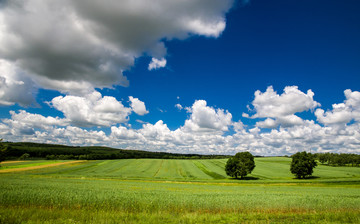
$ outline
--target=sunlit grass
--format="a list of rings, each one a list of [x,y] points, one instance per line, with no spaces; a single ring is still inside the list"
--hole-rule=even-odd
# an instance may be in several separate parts
[[[297,180],[289,174],[289,158],[257,158],[255,170],[251,176],[259,178],[250,180],[237,180],[226,177],[223,168],[227,160],[158,160],[154,159],[91,161],[17,173],[0,174],[0,223],[126,223],[194,223],[205,222],[209,223],[272,222],[298,222],[315,223],[319,222],[358,223],[360,215],[360,169],[356,167],[339,167],[319,166],[314,174],[317,179]]]
[[[37,166],[51,164],[62,162],[64,162],[65,161],[61,161],[45,160],[37,160],[33,161],[18,161],[10,162],[0,163],[0,169],[8,169],[21,168]]]

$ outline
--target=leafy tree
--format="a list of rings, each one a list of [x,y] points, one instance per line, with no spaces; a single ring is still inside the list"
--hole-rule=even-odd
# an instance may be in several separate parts
[[[0,161],[1,163],[4,159],[5,161],[5,153],[7,149],[7,147],[3,142],[2,143],[3,139],[0,139]]]
[[[238,153],[234,156],[229,158],[229,159],[226,164],[225,168],[226,174],[232,177],[238,178],[240,176],[242,180],[247,174],[250,174],[255,167],[255,164],[253,155],[249,152],[242,152]]]
[[[26,160],[30,158],[30,154],[26,153],[25,153],[20,157],[18,158],[21,160]]]
[[[317,164],[313,155],[304,151],[305,152],[299,152],[293,155],[292,156],[292,160],[290,169],[291,173],[295,175],[296,177],[300,179],[305,178],[308,176],[311,176],[313,172],[313,168],[317,166]]]
[[[328,162],[329,158],[328,152],[327,154],[323,153],[318,155],[319,162],[323,164],[327,162]]]

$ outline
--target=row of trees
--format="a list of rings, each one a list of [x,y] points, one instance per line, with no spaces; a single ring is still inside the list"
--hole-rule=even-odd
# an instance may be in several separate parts
[[[212,156],[212,155],[208,156],[198,155],[178,155],[158,154],[160,155],[153,154],[131,153],[123,153],[119,152],[121,153],[103,154],[92,154],[74,155],[70,154],[64,155],[63,154],[59,155],[47,155],[45,158],[48,160],[98,160],[119,159],[136,159],[145,158],[166,159],[220,159],[225,157],[221,156],[217,157],[216,155]]]
[[[81,147],[75,146],[58,145],[50,144],[33,143],[21,142],[17,143],[6,142],[2,143],[7,147],[7,149],[3,156],[7,159],[17,159],[25,154],[28,154],[30,158],[45,158],[51,160],[64,160],[69,159],[92,160],[121,159],[134,159],[143,158],[166,159],[210,159],[229,158],[229,156],[223,155],[209,155],[187,154],[160,152],[156,152],[136,150],[128,150],[96,146],[85,146]],[[22,158],[28,158],[27,156]]]
[[[237,179],[239,176],[242,180],[246,175],[250,174],[255,167],[254,156],[249,152],[240,152],[234,156],[229,158],[226,164],[225,168],[226,174]],[[294,174],[297,178],[302,179],[312,175],[314,169],[317,165],[314,155],[310,153],[304,152],[298,152],[292,156],[292,161],[290,166],[290,170],[292,174]]]
[[[341,153],[343,154],[331,153],[317,153],[315,155],[319,161],[320,163],[329,165],[334,166],[345,166],[349,165],[354,166],[359,166],[360,164],[360,155],[354,154],[347,154]]]

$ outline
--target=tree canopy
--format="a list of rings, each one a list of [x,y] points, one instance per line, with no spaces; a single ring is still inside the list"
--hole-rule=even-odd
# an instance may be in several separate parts
[[[239,176],[242,180],[246,175],[250,174],[255,167],[255,164],[253,155],[249,152],[239,152],[234,156],[229,158],[229,159],[226,164],[225,168],[226,174],[232,177],[238,178]]]
[[[290,168],[291,173],[295,175],[297,178],[302,179],[312,175],[313,171],[313,167],[314,169],[317,165],[317,163],[315,161],[315,156],[310,153],[303,151],[304,152],[299,152],[293,155],[292,156],[292,160]]]
[[[328,153],[318,153],[314,155],[318,158],[318,159],[320,163],[329,165],[334,166],[350,166],[348,165],[355,166],[359,166],[360,164],[360,155],[356,154],[341,153],[341,154],[326,152]]]
[[[0,139],[0,162],[4,160],[5,160],[5,152],[7,148],[7,146],[2,143],[3,139]]]

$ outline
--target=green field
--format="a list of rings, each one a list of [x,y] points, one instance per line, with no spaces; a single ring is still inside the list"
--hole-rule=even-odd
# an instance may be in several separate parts
[[[335,167],[319,165],[315,170],[313,179],[295,180],[289,169],[291,159],[283,157],[255,158],[256,168],[245,180],[236,180],[227,177],[224,171],[226,159],[208,160],[170,160],[142,159],[86,161],[46,168],[6,173],[0,173],[0,223],[204,223],[267,223],[271,222],[288,223],[360,223],[360,167]],[[12,169],[24,166],[28,167],[42,165],[48,161],[29,161],[24,163],[11,163],[4,165],[2,169]]]

